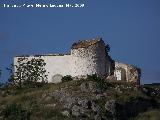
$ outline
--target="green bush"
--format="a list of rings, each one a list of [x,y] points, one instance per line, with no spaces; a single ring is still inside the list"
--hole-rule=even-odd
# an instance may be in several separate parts
[[[87,79],[90,80],[97,82],[98,81],[102,79],[95,74],[92,75],[87,75]]]
[[[68,75],[64,76],[62,78],[62,83],[65,82],[72,81],[72,79],[73,81],[72,76]]]

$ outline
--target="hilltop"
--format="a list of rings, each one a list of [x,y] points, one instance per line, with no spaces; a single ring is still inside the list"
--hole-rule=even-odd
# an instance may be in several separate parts
[[[1,87],[0,96],[0,119],[11,120],[126,120],[130,119],[137,120],[158,120],[160,117],[160,85],[144,85],[138,86],[130,83],[122,82],[110,82],[106,81],[94,76],[90,76],[86,79],[74,80],[65,80],[61,83],[56,84],[48,83],[40,87],[36,87],[24,88],[18,89],[11,86],[9,87]]]

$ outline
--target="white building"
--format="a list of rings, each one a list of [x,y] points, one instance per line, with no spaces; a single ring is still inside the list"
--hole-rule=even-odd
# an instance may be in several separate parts
[[[72,45],[70,54],[57,54],[41,55],[37,55],[42,57],[41,58],[42,60],[43,58],[46,64],[45,68],[47,72],[46,73],[48,76],[48,82],[51,82],[56,83],[61,81],[62,76],[70,75],[73,77],[78,77],[78,78],[82,77],[86,77],[87,75],[91,75],[96,74],[100,77],[104,77],[103,78],[113,74],[117,79],[118,80],[122,80],[124,77],[124,75],[122,75],[122,72],[126,76],[129,74],[126,74],[128,69],[126,69],[128,65],[124,66],[120,64],[120,67],[124,67],[125,69],[125,71],[119,70],[119,63],[117,62],[112,61],[106,50],[106,46],[104,42],[101,38],[96,38],[98,39],[85,40],[79,41],[75,43]],[[14,57],[14,63],[15,65],[19,64],[17,62],[18,58],[25,57],[23,56],[16,56],[18,57]],[[38,57],[36,56],[24,56],[30,59]],[[127,79],[128,77],[125,77],[126,81]]]

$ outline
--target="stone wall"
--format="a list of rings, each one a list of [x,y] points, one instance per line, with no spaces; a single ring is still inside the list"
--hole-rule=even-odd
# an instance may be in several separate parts
[[[70,75],[73,77],[85,77],[88,75],[96,74],[101,77],[103,77],[109,74],[110,70],[110,63],[108,59],[106,51],[105,44],[101,39],[93,44],[86,47],[80,48],[72,48],[71,50],[71,54],[69,55],[42,55],[41,58],[45,60],[44,61],[46,64],[45,68],[47,72],[46,74],[48,75],[48,82],[52,82],[56,83],[60,81],[59,78],[61,78],[63,76]],[[15,57],[14,59],[14,63],[16,66],[18,57]],[[27,56],[28,59],[36,58],[36,56]]]
[[[86,48],[80,48],[72,49],[71,51],[71,55],[73,59],[73,61],[72,62],[74,67],[73,67],[72,71],[75,76],[80,76],[78,75],[84,76],[89,75],[96,74],[101,77],[107,75],[109,71],[107,65],[107,55],[105,49],[105,43],[102,41],[101,41],[97,42],[97,43]]]
[[[91,75],[96,74],[100,77],[102,77],[113,76],[113,80],[115,78],[118,80],[124,80],[128,82],[135,82],[139,83],[140,79],[140,69],[139,69],[134,66],[128,65],[123,63],[115,62],[111,58],[108,54],[106,50],[106,46],[103,40],[101,39],[91,39],[93,40],[88,40],[80,41],[76,43],[73,44],[71,48],[71,54],[68,55],[58,54],[41,55],[37,56],[26,56],[29,60],[33,58],[36,58],[40,56],[44,61],[46,64],[45,68],[47,72],[46,73],[48,76],[48,82],[52,82],[55,83],[60,82],[60,80],[63,76],[70,75],[73,77],[86,77],[87,75]],[[17,65],[17,59],[20,57],[14,57],[14,65]]]
[[[121,80],[120,79],[124,81],[137,83],[138,85],[140,83],[140,79],[141,73],[140,69],[132,65],[130,65],[118,62],[115,62],[115,66],[114,75],[115,76],[117,80]]]

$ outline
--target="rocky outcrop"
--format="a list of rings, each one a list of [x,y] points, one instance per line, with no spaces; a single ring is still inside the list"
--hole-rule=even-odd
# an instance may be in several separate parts
[[[95,77],[91,77],[90,79],[85,79],[81,80],[73,81],[57,84],[49,84],[43,88],[36,88],[34,92],[32,88],[29,93],[26,91],[20,94],[16,92],[11,94],[7,89],[7,93],[6,97],[0,95],[0,106],[1,108],[0,113],[0,117],[5,119],[12,118],[16,119],[17,116],[20,116],[20,118],[33,119],[45,119],[68,120],[127,120],[136,117],[140,113],[147,111],[147,110],[158,109],[160,108],[159,102],[160,94],[160,87],[139,86],[132,84],[114,83],[103,80]],[[4,101],[9,99],[11,101]]]
[[[152,107],[151,101],[148,99],[144,99],[140,97],[135,98],[123,103],[119,101],[116,100],[116,98],[112,99],[107,99],[110,98],[110,95],[106,93],[106,90],[102,91],[99,87],[97,82],[89,81],[84,81],[78,86],[76,86],[78,90],[79,91],[70,91],[70,92],[66,89],[65,88],[60,90],[54,91],[48,94],[47,96],[52,97],[55,99],[62,105],[60,109],[63,116],[70,117],[74,116],[75,117],[79,119],[83,119],[88,120],[86,119],[101,120],[101,119],[108,120],[119,120],[119,119],[123,120],[127,120],[129,117],[137,115],[140,112],[142,112],[146,110],[150,107]],[[123,94],[124,93],[128,90],[129,91],[134,91],[138,90],[136,86],[132,87],[131,85],[115,85],[114,88],[115,93],[119,94]],[[108,86],[108,90],[114,87]]]
[[[86,82],[81,84],[79,87],[82,93],[93,93],[94,95],[86,97],[81,97],[76,95],[72,95],[75,93],[70,93],[70,94],[63,90],[59,91],[55,91],[51,93],[49,93],[49,96],[51,96],[58,100],[59,100],[62,105],[62,110],[65,109],[67,109],[61,113],[66,116],[72,116],[86,118],[96,117],[96,120],[98,120],[98,116],[100,116],[101,110],[100,106],[95,102],[96,100],[101,98],[101,96],[97,96],[99,95],[95,93],[98,91],[99,91],[97,83],[95,82],[89,81],[91,82]]]

